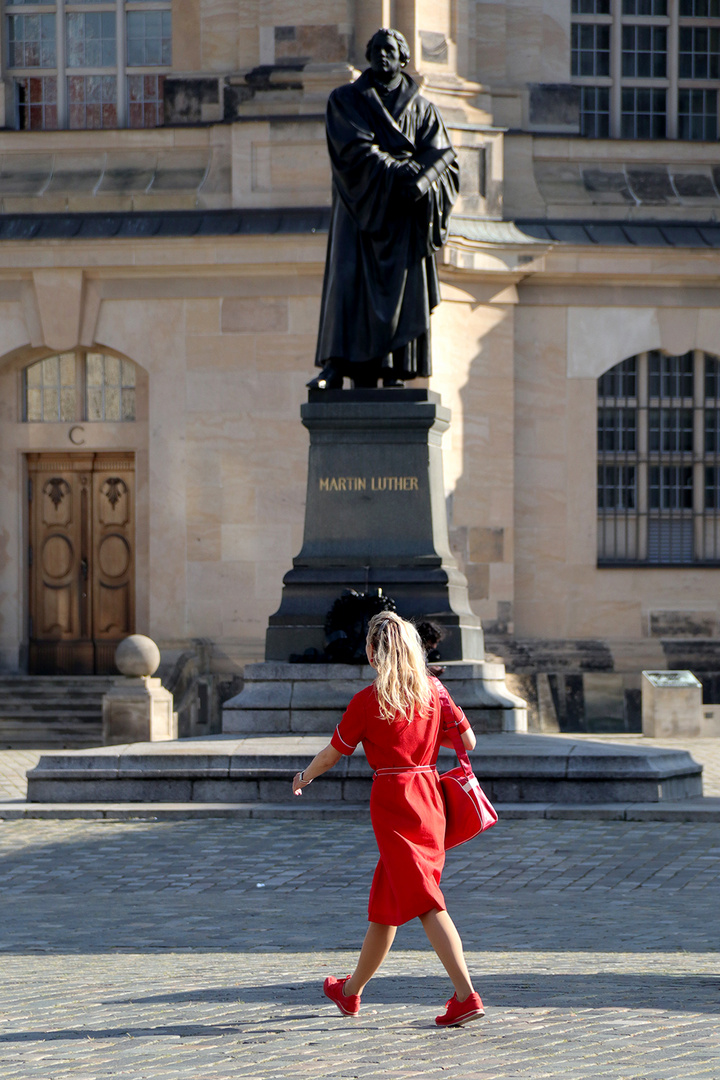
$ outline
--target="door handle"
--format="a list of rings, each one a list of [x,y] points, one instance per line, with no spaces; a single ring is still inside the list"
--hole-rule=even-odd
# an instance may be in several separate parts
[[[81,578],[82,576],[83,581],[87,581],[88,577],[88,563],[87,559],[83,557],[80,562]]]

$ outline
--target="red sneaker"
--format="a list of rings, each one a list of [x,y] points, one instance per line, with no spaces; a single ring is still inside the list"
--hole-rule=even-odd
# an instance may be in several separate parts
[[[473,991],[464,1002],[458,1002],[456,993],[446,1004],[446,1014],[436,1017],[436,1025],[443,1027],[462,1026],[471,1021],[484,1016],[484,1010],[482,1001],[479,995]]]
[[[339,1009],[344,1015],[353,1016],[357,1016],[359,1012],[361,1000],[360,995],[344,995],[343,990],[344,986],[350,976],[343,979],[337,979],[333,977],[326,978],[323,988],[325,995],[336,1004]]]

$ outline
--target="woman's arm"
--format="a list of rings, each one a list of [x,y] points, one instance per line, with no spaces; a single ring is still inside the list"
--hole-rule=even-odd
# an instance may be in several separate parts
[[[476,737],[471,727],[460,733],[461,739],[466,750],[470,751],[474,749],[476,744]],[[449,735],[444,735],[440,741],[441,746],[453,749],[455,744]]]
[[[302,789],[308,785],[312,780],[326,772],[336,764],[343,755],[329,743],[315,757],[312,761],[302,772],[298,772],[293,779],[293,795],[302,795]]]

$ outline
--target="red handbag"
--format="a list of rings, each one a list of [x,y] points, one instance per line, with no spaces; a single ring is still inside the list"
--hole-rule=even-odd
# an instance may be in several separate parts
[[[460,764],[458,767],[440,775],[440,784],[445,804],[446,816],[445,849],[448,850],[470,840],[480,833],[493,826],[498,821],[498,815],[480,785],[472,770],[470,760],[459,733],[456,726],[450,732]]]

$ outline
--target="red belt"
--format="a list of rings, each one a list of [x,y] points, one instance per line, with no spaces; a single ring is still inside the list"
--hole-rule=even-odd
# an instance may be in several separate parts
[[[414,766],[398,767],[382,768],[377,770],[373,773],[374,778],[387,775],[399,775],[403,773],[410,772],[424,773],[425,772],[437,772],[436,765],[424,765],[422,766]]]

